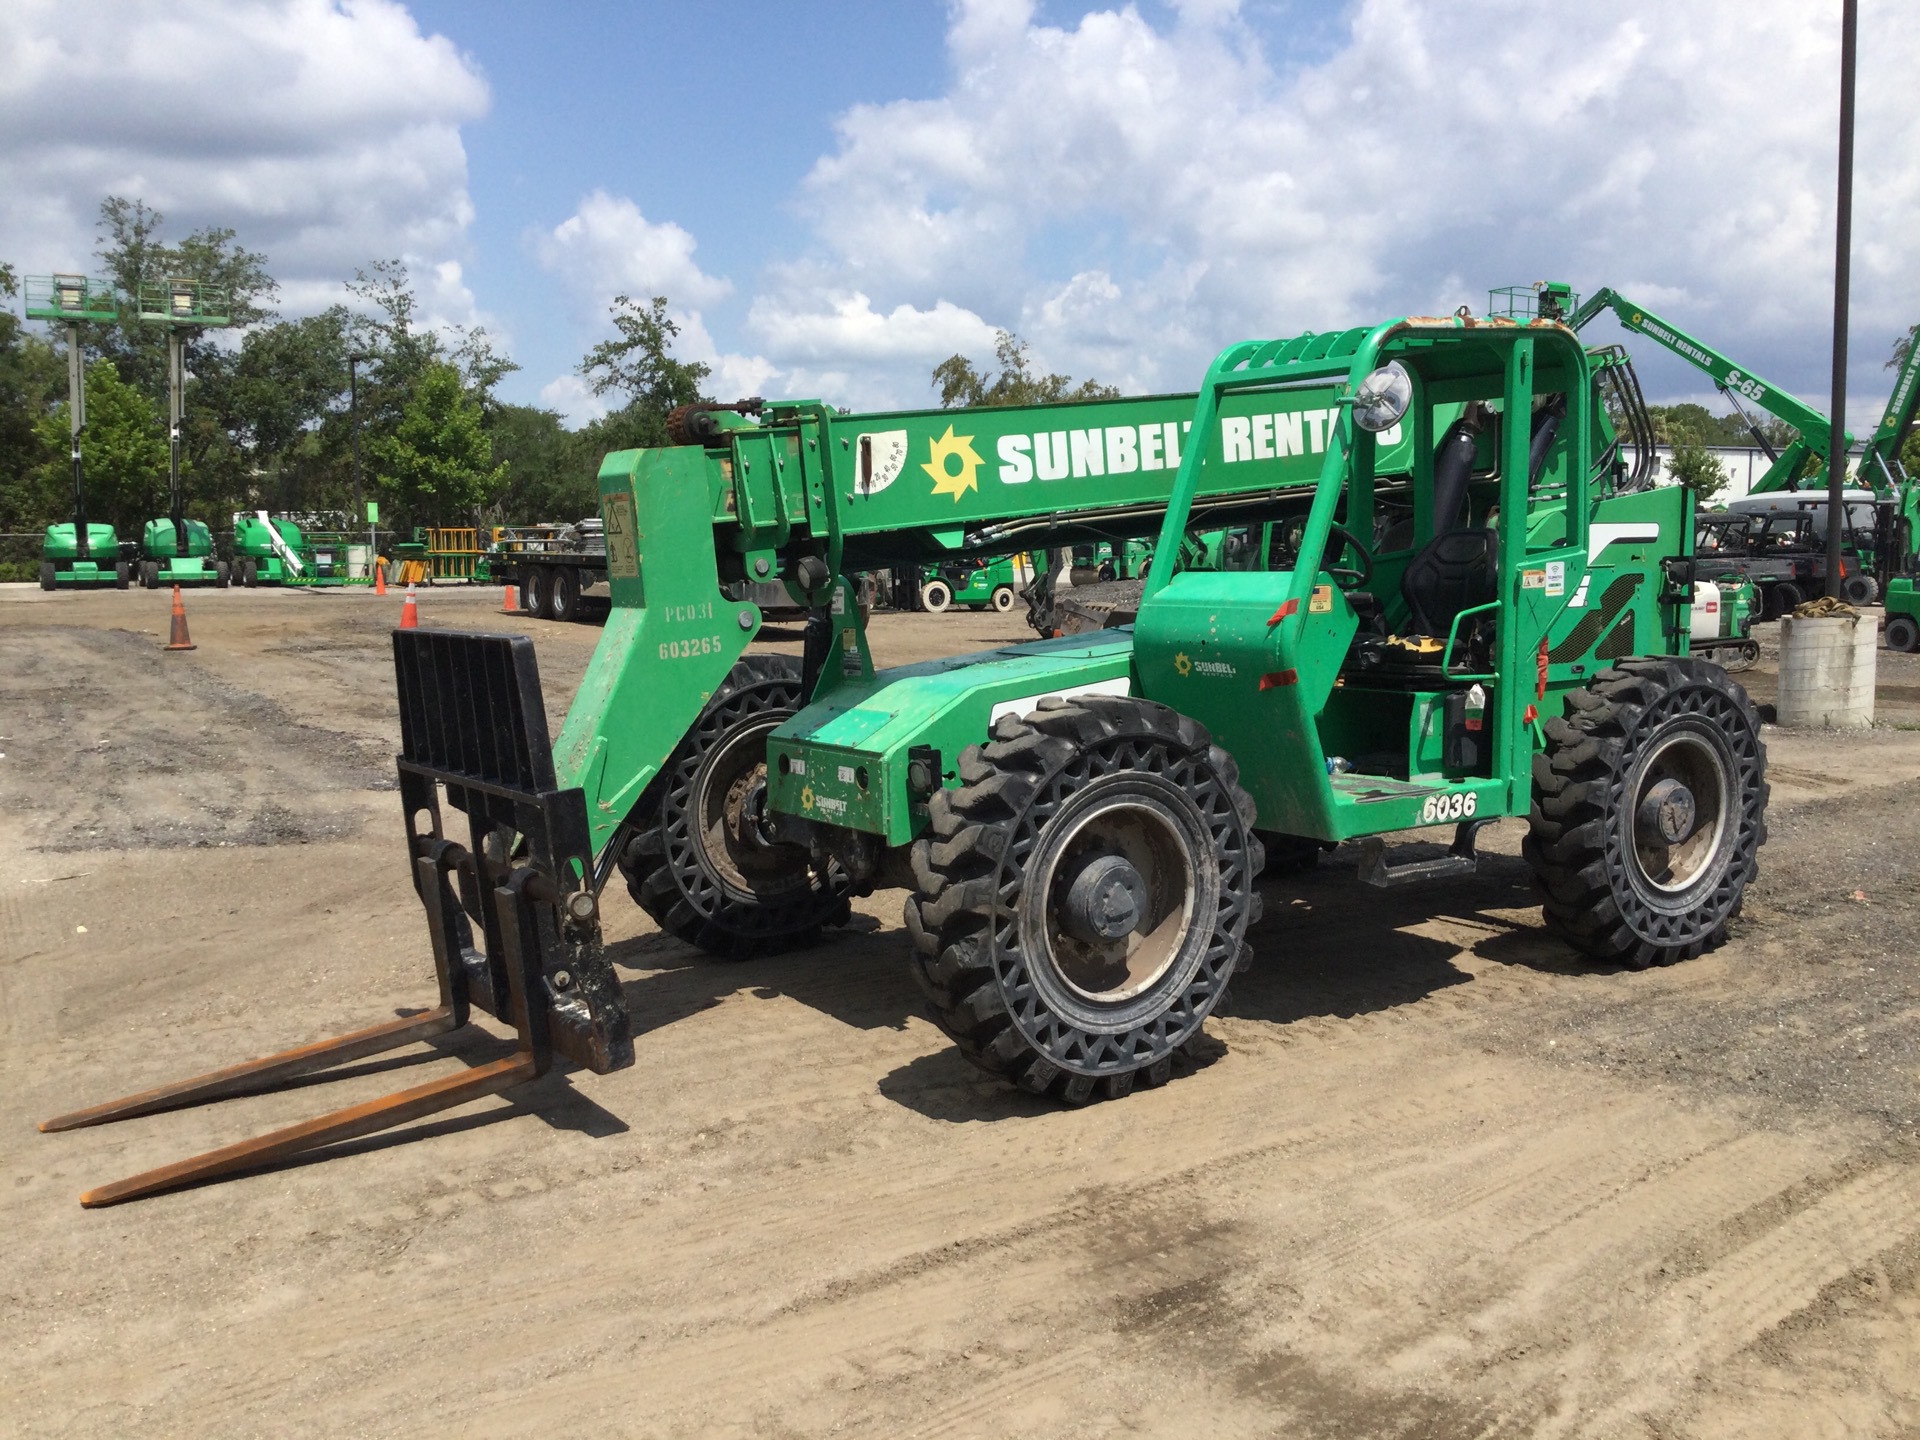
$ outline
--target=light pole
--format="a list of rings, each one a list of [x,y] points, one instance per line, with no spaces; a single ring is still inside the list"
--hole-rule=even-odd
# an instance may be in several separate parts
[[[1846,448],[1845,413],[1850,281],[1850,244],[1854,131],[1857,0],[1842,0],[1842,26],[1834,306],[1828,481],[1826,595],[1838,597],[1841,592],[1841,555],[1845,516],[1844,501]]]
[[[350,381],[350,415],[354,511],[356,520],[366,520],[369,525],[369,542],[368,559],[370,567],[377,564],[377,545],[373,523],[366,513],[363,500],[360,446],[360,431],[357,408],[357,363],[374,358],[367,352],[354,351],[347,356]]]

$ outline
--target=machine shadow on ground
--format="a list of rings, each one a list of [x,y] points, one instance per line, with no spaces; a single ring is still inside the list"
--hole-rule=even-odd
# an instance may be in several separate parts
[[[1478,874],[1443,886],[1430,882],[1383,890],[1365,886],[1354,876],[1351,850],[1342,850],[1316,869],[1261,882],[1266,917],[1248,935],[1255,955],[1249,971],[1235,980],[1226,1012],[1236,1019],[1283,1027],[1315,1018],[1347,1019],[1408,1006],[1474,978],[1457,963],[1463,949],[1493,961],[1556,974],[1574,973],[1583,963],[1536,926],[1514,921],[1511,912],[1538,906],[1531,870],[1518,857],[1483,853]],[[608,955],[617,965],[646,972],[623,982],[636,1039],[719,1005],[728,996],[749,992],[762,999],[789,998],[858,1030],[901,1029],[928,1010],[911,972],[904,929],[858,913],[849,926],[829,933],[821,946],[738,962],[703,955],[676,938],[654,932],[609,945]],[[908,1109],[952,1123],[1043,1115],[1055,1108],[975,1069],[948,1044],[880,1077],[879,1092]],[[1225,1045],[1203,1033],[1184,1068],[1201,1070],[1225,1053]],[[1449,937],[1420,933],[1418,927],[1457,920],[1485,938]],[[1414,843],[1395,855],[1401,861],[1444,853],[1444,846]],[[874,908],[891,909],[884,894]]]

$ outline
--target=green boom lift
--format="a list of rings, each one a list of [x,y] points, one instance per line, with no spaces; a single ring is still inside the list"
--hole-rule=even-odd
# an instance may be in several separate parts
[[[166,331],[168,348],[169,515],[146,522],[140,544],[140,582],[147,588],[174,585],[229,585],[231,577],[229,562],[215,557],[212,531],[203,521],[187,518],[180,468],[184,408],[186,339],[202,330],[230,324],[231,306],[226,290],[188,279],[174,278],[139,288],[136,313],[141,323],[161,325]]]
[[[597,916],[614,874],[662,928],[717,956],[746,956],[812,943],[875,885],[904,885],[912,962],[937,1020],[971,1061],[1032,1091],[1076,1102],[1164,1082],[1245,964],[1263,860],[1359,840],[1362,878],[1387,885],[1471,871],[1479,826],[1524,817],[1549,929],[1598,962],[1636,967],[1694,956],[1724,938],[1765,839],[1765,757],[1753,706],[1719,666],[1687,655],[1693,514],[1681,489],[1643,488],[1617,464],[1596,361],[1566,326],[1453,316],[1232,346],[1215,361],[1197,397],[860,417],[805,401],[720,417],[698,443],[608,455],[600,475],[613,613],[551,749],[529,640],[428,630],[395,632],[403,738],[399,769],[415,885],[427,910],[443,997],[437,1011],[47,1123],[58,1129],[193,1100],[453,1028],[478,1004],[519,1029],[516,1057],[90,1193],[104,1204],[416,1117],[538,1074],[557,1052],[598,1071],[632,1063],[634,1045]],[[1032,551],[1123,535],[1130,526],[1159,538],[1134,624],[876,672],[851,576],[946,549]],[[1188,531],[1272,524],[1298,533],[1247,570],[1182,570],[1175,558]],[[760,623],[745,586],[776,575],[809,611],[802,659],[746,650]],[[1405,860],[1386,836],[1444,826],[1445,856]]]
[[[44,539],[39,581],[43,590],[112,584],[127,589],[130,566],[120,553],[120,542],[112,525],[87,521],[85,506],[84,470],[81,439],[85,426],[85,361],[79,333],[81,323],[111,323],[119,317],[119,299],[108,282],[75,274],[58,274],[48,277],[29,277],[26,282],[27,317],[63,323],[67,326],[71,470],[73,493],[73,521],[48,525]]]

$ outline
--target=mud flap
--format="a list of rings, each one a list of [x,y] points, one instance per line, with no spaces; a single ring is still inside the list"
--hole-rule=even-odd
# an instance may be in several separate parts
[[[426,912],[440,995],[433,1009],[41,1122],[41,1131],[68,1130],[269,1089],[287,1080],[458,1029],[476,1007],[515,1027],[518,1043],[512,1056],[82,1193],[83,1206],[103,1206],[257,1168],[308,1150],[370,1134],[503,1090],[546,1073],[557,1053],[599,1074],[633,1064],[633,1047],[621,990],[602,948],[583,791],[557,788],[532,642],[525,638],[409,629],[393,633],[402,733],[398,767],[414,886]],[[447,837],[453,813],[465,816],[465,846]]]

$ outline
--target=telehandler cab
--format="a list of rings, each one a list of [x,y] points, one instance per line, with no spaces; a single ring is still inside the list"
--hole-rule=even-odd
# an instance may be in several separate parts
[[[1599,390],[1621,367],[1553,320],[1474,319],[1465,313],[1231,347],[1215,361],[1197,398],[850,417],[813,402],[772,406],[757,422],[716,407],[687,446],[609,455],[600,474],[614,611],[550,755],[529,641],[421,630],[394,634],[404,735],[400,767],[415,882],[430,918],[443,1005],[396,1035],[391,1025],[48,1123],[88,1124],[257,1084],[456,1025],[476,1003],[520,1029],[521,1056],[90,1193],[107,1204],[409,1118],[540,1072],[555,1049],[598,1071],[633,1061],[620,986],[601,947],[597,906],[615,871],[664,930],[723,957],[811,944],[875,886],[902,885],[913,965],[939,1024],[973,1062],[1032,1091],[1075,1103],[1165,1081],[1250,955],[1262,863],[1360,840],[1362,878],[1381,885],[1471,870],[1478,827],[1522,816],[1550,930],[1596,961],[1637,967],[1694,956],[1725,938],[1765,838],[1765,757],[1753,706],[1719,666],[1688,655],[1693,509],[1684,488],[1651,489],[1623,463]],[[1156,563],[1131,624],[876,672],[849,574],[930,559],[941,549],[1032,551],[1157,532],[1156,555],[1176,557],[1188,531],[1238,526],[1280,536],[1249,568],[1203,571]],[[759,618],[743,587],[777,574],[809,612],[803,658],[747,651]],[[1445,859],[1395,863],[1388,836],[1442,825],[1452,837]]]

